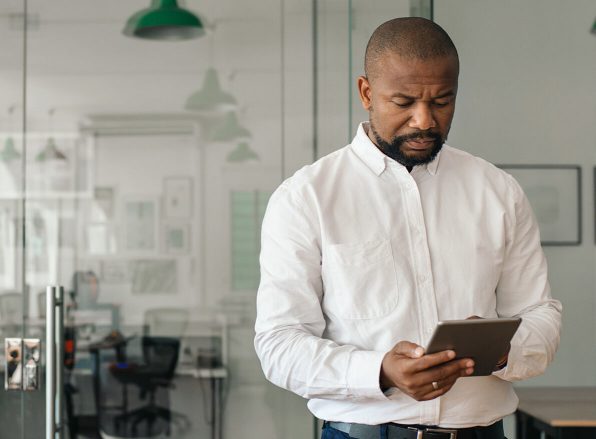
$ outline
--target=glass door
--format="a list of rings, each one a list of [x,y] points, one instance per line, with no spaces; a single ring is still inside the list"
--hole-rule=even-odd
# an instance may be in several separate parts
[[[0,392],[0,422],[13,437],[20,438],[25,436],[25,416],[31,416],[31,421],[36,422],[33,413],[40,402],[33,393],[22,393],[22,389],[25,370],[22,366],[24,353],[22,339],[30,335],[23,330],[27,315],[23,306],[27,297],[27,289],[23,274],[23,230],[24,226],[23,205],[25,159],[24,139],[25,89],[25,60],[24,56],[25,38],[25,2],[21,0],[6,0],[0,6],[0,195],[0,328],[2,348],[0,352],[0,369],[2,373],[4,391]],[[43,419],[43,407],[40,413]]]
[[[20,437],[33,438],[159,437],[194,438],[234,437],[248,428],[258,437],[304,438],[312,435],[312,419],[302,399],[272,386],[264,379],[252,346],[255,295],[257,283],[260,223],[269,195],[286,175],[312,159],[309,132],[284,131],[289,118],[310,122],[311,97],[299,90],[309,90],[311,65],[296,61],[284,52],[289,48],[308,53],[311,45],[298,33],[286,36],[285,26],[308,28],[311,18],[309,6],[284,7],[284,2],[257,1],[248,12],[239,7],[240,1],[179,3],[202,18],[207,32],[201,38],[178,41],[135,38],[131,26],[136,12],[160,2],[83,1],[79,2],[28,0],[26,52],[26,112],[21,104],[21,120],[26,121],[25,155],[21,161],[23,188],[17,197],[24,213],[19,231],[25,236],[21,280],[19,337],[41,338],[46,368],[40,373],[41,390],[16,394],[15,417],[23,420]],[[12,84],[22,92],[25,84]]]
[[[353,85],[362,54],[358,53],[370,31],[388,15],[407,15],[407,2],[385,2],[374,11],[358,0],[336,5],[327,2],[253,1],[248,11],[240,0],[185,2],[184,6],[201,17],[207,32],[200,38],[182,41],[145,40],[133,37],[129,19],[152,2],[80,1],[5,0],[0,7],[1,56],[0,157],[1,308],[0,323],[5,338],[41,339],[44,369],[38,371],[38,391],[2,393],[2,416],[13,437],[157,437],[169,433],[176,438],[235,437],[250,430],[251,436],[274,439],[316,437],[319,430],[302,399],[265,381],[253,348],[260,224],[268,198],[283,179],[305,164],[347,142],[359,118]],[[40,358],[31,347],[27,359]]]

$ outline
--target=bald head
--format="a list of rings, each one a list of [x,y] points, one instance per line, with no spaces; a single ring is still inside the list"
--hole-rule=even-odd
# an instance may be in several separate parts
[[[398,55],[404,59],[421,60],[427,60],[445,57],[453,57],[459,63],[457,51],[450,37],[439,25],[428,19],[417,17],[405,17],[390,20],[380,25],[373,33],[368,43],[365,54],[365,74],[369,81],[373,81],[380,73],[379,68],[380,60],[389,53]]]

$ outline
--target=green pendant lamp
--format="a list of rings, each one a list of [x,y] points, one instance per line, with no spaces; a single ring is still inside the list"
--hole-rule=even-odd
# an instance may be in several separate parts
[[[252,160],[259,161],[259,155],[250,148],[247,142],[240,142],[234,150],[229,153],[226,159],[227,162],[234,163],[240,163]]]
[[[9,162],[21,158],[21,154],[15,149],[14,141],[12,137],[8,137],[5,141],[4,147],[2,151],[0,151],[0,159],[5,162]]]
[[[205,29],[200,19],[194,14],[189,11],[179,7],[176,0],[152,0],[151,6],[132,15],[126,23],[123,33],[128,36],[156,40],[185,40],[195,38],[205,34]]]
[[[66,161],[67,159],[66,155],[57,148],[55,141],[53,137],[49,137],[47,142],[43,150],[38,153],[35,160],[39,162],[56,161]]]
[[[216,111],[224,111],[232,109],[237,106],[237,101],[232,95],[222,90],[218,77],[217,72],[214,68],[209,68],[206,73],[202,88],[191,95],[187,100],[185,104],[185,109],[193,111],[205,112]]]
[[[240,125],[235,112],[230,111],[225,116],[222,122],[214,128],[209,138],[212,141],[221,142],[225,142],[243,138],[247,138],[251,137],[251,133],[244,127]]]

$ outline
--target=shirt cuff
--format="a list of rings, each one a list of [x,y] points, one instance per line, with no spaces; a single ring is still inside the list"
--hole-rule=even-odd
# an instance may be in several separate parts
[[[507,363],[505,367],[497,371],[493,372],[493,375],[506,381],[515,381],[523,378],[527,373],[527,368],[523,360],[524,352],[524,348],[516,344],[512,340],[510,351],[509,351]]]
[[[351,396],[378,399],[385,399],[387,398],[381,390],[379,381],[382,362],[386,352],[366,351],[355,351],[351,353],[346,379],[347,388]]]

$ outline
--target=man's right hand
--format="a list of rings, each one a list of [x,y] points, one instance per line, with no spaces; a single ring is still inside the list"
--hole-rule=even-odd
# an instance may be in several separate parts
[[[386,354],[382,362],[380,377],[380,384],[382,389],[396,387],[406,394],[419,401],[431,400],[440,396],[449,391],[457,379],[472,374],[474,363],[472,359],[462,359],[454,360],[456,352],[449,350],[427,355],[424,354],[424,349],[418,345],[404,340],[395,345],[393,349]]]

